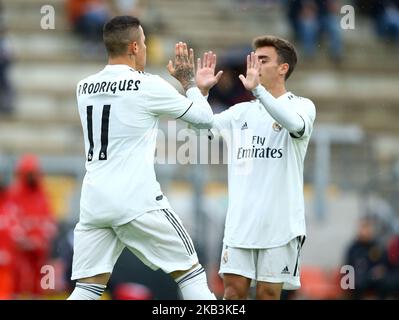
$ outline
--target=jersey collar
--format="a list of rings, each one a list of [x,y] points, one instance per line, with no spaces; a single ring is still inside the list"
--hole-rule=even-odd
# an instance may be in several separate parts
[[[291,95],[293,94],[289,91],[286,92],[282,95],[277,98],[277,99],[281,99],[282,100],[287,99],[289,95]]]
[[[136,71],[135,69],[125,64],[111,64],[113,65],[107,64],[104,69],[105,70],[122,70],[129,69],[135,71]]]

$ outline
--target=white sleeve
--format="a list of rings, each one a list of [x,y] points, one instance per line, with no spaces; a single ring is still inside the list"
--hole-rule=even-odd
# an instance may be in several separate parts
[[[218,114],[214,114],[214,120],[212,130],[211,128],[208,133],[208,137],[211,141],[215,136],[218,137],[220,136],[224,138],[224,139],[231,134],[232,126],[231,124],[233,119],[234,115],[235,106],[233,106],[228,109]]]
[[[293,134],[295,133],[290,133],[291,136],[295,138],[301,138],[310,136],[313,130],[313,124],[315,120],[316,114],[316,110],[315,106],[312,101],[306,98],[299,99],[300,103],[296,105],[295,106],[295,111],[296,111],[298,115],[300,115],[304,122],[305,126],[301,135]]]
[[[181,119],[202,128],[211,128],[213,120],[213,113],[209,104],[203,96],[198,88],[192,88],[187,91],[187,97],[182,95],[170,84],[158,76],[154,76],[154,81],[151,83],[152,87],[147,92],[147,98],[148,108],[151,113],[158,115],[168,115],[177,119]]]
[[[196,125],[189,125],[188,128],[193,130],[197,136],[203,135],[207,135],[210,140],[211,140],[216,136],[224,136],[222,135],[230,130],[231,130],[231,121],[233,117],[233,107],[230,107],[229,109],[222,112],[213,116],[213,123],[212,128],[211,128],[207,130],[202,130]]]
[[[296,111],[280,102],[269,93],[262,85],[258,85],[252,92],[256,98],[258,98],[266,110],[271,116],[274,119],[283,127],[293,134],[298,137],[302,136],[305,128],[305,120]]]
[[[179,118],[191,124],[195,125],[195,127],[199,129],[204,129],[202,128],[208,129],[212,128],[213,122],[213,112],[209,104],[205,98],[197,87],[194,87],[187,90],[186,94],[188,99],[192,101],[191,106],[187,109],[185,113],[180,116]]]

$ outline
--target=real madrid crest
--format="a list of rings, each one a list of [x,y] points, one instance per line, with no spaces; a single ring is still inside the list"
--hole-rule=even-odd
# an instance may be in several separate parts
[[[277,132],[280,132],[282,130],[282,126],[276,122],[274,122],[272,126],[273,130]]]

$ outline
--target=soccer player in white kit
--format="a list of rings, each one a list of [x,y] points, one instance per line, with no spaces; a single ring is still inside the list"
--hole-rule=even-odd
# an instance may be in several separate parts
[[[299,255],[306,236],[303,190],[303,164],[315,117],[315,107],[311,100],[297,96],[286,90],[285,82],[293,71],[297,61],[296,49],[287,41],[273,36],[264,36],[254,39],[254,51],[247,58],[247,74],[238,76],[246,89],[251,91],[257,100],[236,104],[223,112],[214,116],[214,124],[209,137],[220,134],[226,142],[229,154],[228,173],[228,189],[229,201],[226,219],[222,253],[219,273],[223,276],[225,290],[224,299],[247,299],[251,282],[256,284],[256,299],[280,299],[282,289],[296,289],[300,288],[299,265]],[[210,87],[199,87],[205,96]]]
[[[153,270],[160,268],[173,277],[180,289],[183,299],[216,299],[208,287],[205,271],[199,263],[193,242],[161,190],[154,171],[154,157],[159,116],[166,115],[203,128],[212,128],[213,114],[210,106],[197,87],[194,78],[194,58],[192,49],[188,50],[185,43],[176,44],[175,62],[169,61],[168,70],[181,82],[187,96],[180,95],[176,89],[158,76],[145,73],[146,55],[145,35],[138,19],[130,16],[120,16],[112,19],[104,25],[103,36],[109,58],[108,63],[103,70],[80,81],[77,86],[77,102],[84,135],[86,158],[86,173],[82,186],[80,206],[80,218],[74,230],[74,248],[72,280],[77,280],[75,288],[68,300],[88,299],[95,300],[101,297],[117,260],[122,251],[126,247]],[[207,82],[207,69],[213,78],[214,64],[202,69],[197,81]]]

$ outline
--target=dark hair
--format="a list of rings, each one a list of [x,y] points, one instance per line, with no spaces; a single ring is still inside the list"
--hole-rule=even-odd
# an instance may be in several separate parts
[[[291,43],[284,39],[268,35],[258,37],[253,40],[253,46],[255,50],[259,48],[267,46],[271,46],[275,48],[278,56],[278,60],[279,64],[286,63],[290,66],[285,76],[285,80],[287,80],[293,71],[296,65],[297,61],[297,55],[296,51],[294,47]]]
[[[123,55],[126,53],[128,44],[132,41],[138,40],[139,35],[138,31],[141,24],[140,23],[139,19],[131,16],[116,16],[106,23],[103,28],[103,40],[109,56],[113,57]]]

